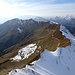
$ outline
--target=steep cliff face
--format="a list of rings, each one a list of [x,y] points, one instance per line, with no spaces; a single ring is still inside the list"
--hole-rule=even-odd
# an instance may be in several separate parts
[[[37,37],[34,39],[36,39],[40,42],[38,43],[41,47],[41,44],[44,48],[45,49],[49,48],[48,49],[48,50],[53,51],[57,49],[59,47],[65,47],[69,45],[70,45],[70,40],[63,35],[62,36],[62,32],[60,32],[60,25],[58,24],[48,24],[46,27],[45,25],[41,27],[41,28],[36,31],[36,34],[35,32],[33,37]],[[35,35],[38,34],[38,36]],[[42,39],[40,40],[37,39]]]
[[[70,45],[71,45],[71,41],[63,35],[62,36],[62,32],[60,30],[60,25],[58,24],[50,24],[50,22],[39,22],[39,25],[35,28],[37,29],[33,29],[33,32],[32,32],[21,40],[21,41],[16,44],[11,46],[4,50],[5,53],[8,53],[0,57],[0,74],[3,75],[4,75],[10,71],[17,68],[21,68],[25,66],[31,62],[35,60],[40,58],[40,54],[46,49],[50,51],[54,51],[58,48],[60,47],[64,47],[64,48]],[[31,45],[35,44],[35,46],[30,47],[29,44],[33,44]],[[17,30],[21,32],[21,29],[17,28],[19,29]],[[36,45],[36,49],[35,50],[33,49]],[[25,52],[28,54],[23,53]],[[32,28],[34,26],[33,24]],[[65,33],[67,33],[66,30]],[[33,50],[33,51],[31,50],[32,48]],[[27,56],[27,57],[25,56],[26,54]],[[27,50],[29,51],[26,51]]]

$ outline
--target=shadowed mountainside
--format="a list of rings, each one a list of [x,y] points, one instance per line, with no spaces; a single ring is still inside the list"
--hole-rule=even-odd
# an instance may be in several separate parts
[[[23,20],[19,19],[15,18],[17,19],[14,19],[7,21],[1,25],[0,26],[0,55],[3,55],[4,53],[4,49],[10,48],[9,47],[14,45],[20,42],[21,41],[35,30],[40,24],[37,22],[31,19],[27,20]]]

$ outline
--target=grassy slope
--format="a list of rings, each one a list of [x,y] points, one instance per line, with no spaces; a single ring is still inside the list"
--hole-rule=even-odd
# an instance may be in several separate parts
[[[27,64],[34,60],[40,56],[40,53],[45,49],[49,49],[47,50],[53,51],[58,47],[65,47],[69,45],[70,45],[70,43],[69,39],[65,38],[62,34],[59,29],[60,29],[60,25],[51,25],[48,23],[46,23],[38,27],[36,31],[35,31],[31,34],[30,34],[24,39],[19,43],[14,46],[11,47],[5,50],[6,51],[10,51],[11,48],[12,50],[12,51],[8,53],[1,57],[0,58],[1,62],[0,60],[0,75],[4,75],[13,69],[17,68],[21,68],[25,66]],[[15,56],[17,54],[18,50],[24,47],[29,44],[31,43],[35,43],[38,45],[36,46],[41,46],[42,47],[40,51],[40,52],[36,52],[40,49],[37,48],[34,54],[31,55],[28,59],[18,62],[12,62],[9,60],[10,58]]]

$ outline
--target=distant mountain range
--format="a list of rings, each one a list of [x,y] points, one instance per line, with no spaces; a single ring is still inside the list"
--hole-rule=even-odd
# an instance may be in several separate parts
[[[50,20],[42,17],[37,17],[32,19],[38,22],[46,22]]]
[[[75,17],[71,16],[65,16],[67,17],[62,18],[64,17],[59,17],[51,18],[49,19],[60,24],[64,26],[66,26],[67,30],[68,28],[70,32],[74,35],[75,35]]]

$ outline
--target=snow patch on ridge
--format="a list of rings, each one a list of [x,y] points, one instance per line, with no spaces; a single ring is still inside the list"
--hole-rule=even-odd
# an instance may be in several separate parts
[[[22,30],[19,28],[17,28],[17,29],[21,34],[23,30]]]
[[[13,58],[12,58],[9,60],[18,61],[23,60],[27,58],[32,54],[34,53],[37,47],[36,44],[31,44],[23,48],[18,51],[18,55],[17,55]]]

